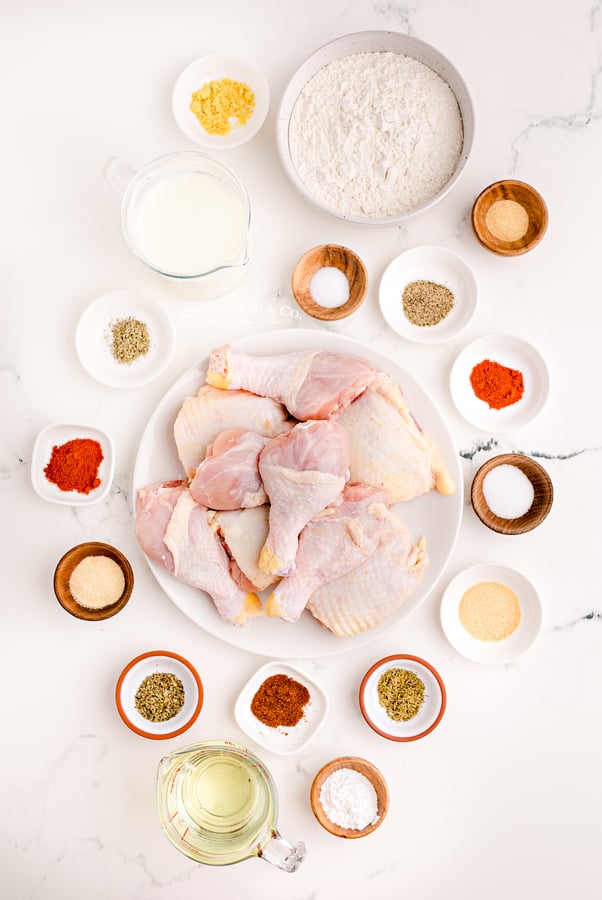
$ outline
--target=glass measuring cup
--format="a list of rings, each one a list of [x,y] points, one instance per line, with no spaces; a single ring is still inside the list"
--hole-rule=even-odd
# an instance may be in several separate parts
[[[276,788],[270,773],[261,760],[240,745],[227,741],[209,741],[186,746],[163,758],[159,763],[157,779],[157,798],[160,821],[167,836],[174,846],[191,859],[207,865],[229,865],[257,855],[286,872],[295,872],[305,857],[305,847],[302,841],[293,846],[281,836],[277,830],[278,800]]]
[[[183,151],[164,155],[152,161],[137,171],[119,158],[110,159],[104,169],[105,176],[122,198],[121,210],[123,232],[130,249],[142,262],[165,279],[170,286],[189,299],[208,299],[220,296],[232,290],[246,274],[251,260],[250,204],[246,190],[237,177],[222,164],[208,155],[195,151]]]

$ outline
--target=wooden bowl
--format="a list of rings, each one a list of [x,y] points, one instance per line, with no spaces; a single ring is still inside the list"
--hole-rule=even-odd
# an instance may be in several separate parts
[[[372,833],[382,822],[386,815],[389,804],[389,792],[387,784],[382,774],[373,764],[359,757],[340,757],[328,763],[322,767],[315,777],[310,790],[310,798],[312,810],[317,820],[323,828],[335,836],[350,839],[362,837]],[[360,773],[370,780],[376,792],[377,798],[377,820],[362,830],[351,829],[342,827],[330,821],[324,811],[320,801],[320,794],[322,786],[327,778],[334,772],[342,768],[352,769]]]
[[[318,245],[307,251],[298,261],[292,273],[291,285],[295,300],[306,313],[314,318],[324,321],[334,321],[342,319],[354,313],[360,306],[366,294],[368,283],[367,273],[363,262],[353,251],[343,246],[334,244]],[[310,284],[313,276],[321,267],[335,267],[345,274],[349,284],[349,298],[345,304],[334,308],[327,308],[316,303],[310,291]]]
[[[490,529],[501,534],[513,535],[526,533],[540,525],[549,513],[553,500],[553,485],[548,473],[539,463],[527,456],[514,453],[496,455],[484,463],[475,474],[471,488],[471,504],[478,518]],[[487,504],[483,491],[483,483],[486,476],[492,469],[503,464],[516,466],[529,478],[534,490],[534,498],[530,508],[524,515],[513,519],[502,518],[493,513]]]
[[[131,596],[134,584],[134,576],[132,568],[126,557],[116,548],[108,544],[100,542],[86,542],[75,546],[65,553],[56,566],[54,577],[54,589],[56,597],[63,608],[72,615],[80,619],[91,621],[99,621],[112,617],[123,609]],[[75,568],[87,556],[106,556],[110,558],[120,566],[124,574],[125,582],[123,593],[117,602],[100,609],[93,609],[85,607],[78,603],[72,594],[69,585],[70,578]]]
[[[474,202],[471,218],[473,230],[478,240],[487,249],[501,256],[516,256],[532,250],[541,240],[546,232],[548,221],[548,209],[542,197],[532,186],[518,180],[503,180],[491,184],[481,192]],[[501,200],[511,200],[520,204],[527,213],[529,221],[527,230],[522,237],[514,241],[504,241],[491,232],[487,224],[487,215],[494,203]]]

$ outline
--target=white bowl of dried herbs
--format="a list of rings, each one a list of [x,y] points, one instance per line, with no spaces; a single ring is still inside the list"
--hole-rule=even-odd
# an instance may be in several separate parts
[[[128,728],[143,737],[159,740],[175,737],[186,731],[197,719],[202,707],[204,693],[200,676],[192,664],[179,654],[164,650],[146,652],[133,659],[124,667],[117,681],[115,697],[119,715]]]
[[[371,666],[364,676],[359,689],[359,701],[362,714],[368,725],[378,734],[390,740],[404,742],[417,740],[431,733],[441,721],[446,707],[446,691],[442,678],[432,665],[420,657],[404,654],[396,654],[380,659]]]

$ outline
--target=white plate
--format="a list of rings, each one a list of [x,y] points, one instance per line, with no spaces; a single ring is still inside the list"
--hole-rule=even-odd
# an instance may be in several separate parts
[[[433,246],[418,246],[397,256],[388,266],[382,276],[379,288],[379,301],[382,313],[389,326],[399,335],[411,341],[428,344],[441,343],[457,335],[471,320],[477,305],[477,283],[471,268],[460,256],[445,247]],[[402,299],[403,291],[408,284],[418,280],[430,281],[447,287],[454,296],[454,305],[445,318],[434,326],[418,326],[411,323],[404,313]]]
[[[462,77],[449,60],[433,46],[412,36],[399,32],[383,30],[357,32],[342,36],[318,48],[301,64],[288,83],[282,96],[276,120],[276,136],[277,148],[282,165],[292,184],[305,200],[316,208],[339,219],[358,224],[381,226],[403,222],[420,212],[431,207],[446,195],[457,182],[464,169],[472,147],[474,134],[474,110],[468,88]],[[430,68],[448,83],[458,102],[462,118],[464,133],[462,151],[455,171],[449,181],[433,198],[406,212],[381,218],[361,216],[343,213],[322,203],[312,195],[298,174],[292,160],[289,145],[289,127],[291,115],[299,94],[305,85],[319,69],[337,59],[358,53],[389,51],[412,57]]]
[[[446,706],[446,691],[440,675],[431,665],[424,660],[414,656],[402,654],[396,654],[381,659],[366,672],[360,687],[360,708],[365,720],[375,732],[388,739],[401,742],[413,741],[424,737],[434,730],[442,719]],[[415,716],[407,721],[395,721],[387,713],[378,698],[378,683],[381,676],[391,668],[401,668],[412,672],[420,678],[425,687],[423,703]]]
[[[91,376],[103,384],[118,388],[135,388],[143,386],[158,377],[167,366],[173,354],[175,343],[174,328],[170,318],[162,307],[126,289],[118,289],[97,297],[84,311],[77,325],[75,339],[76,351],[81,363]],[[134,317],[147,325],[150,341],[150,347],[147,353],[130,364],[119,363],[113,356],[111,350],[111,326],[114,321]]]
[[[527,424],[539,413],[545,404],[549,391],[549,373],[544,359],[536,349],[522,338],[506,335],[489,335],[476,340],[467,346],[458,356],[451,371],[450,387],[453,400],[459,412],[472,424],[488,432],[502,433]],[[519,371],[523,374],[524,392],[519,402],[501,409],[493,409],[484,401],[476,397],[469,380],[473,367],[486,358]]]
[[[447,498],[434,491],[396,507],[416,538],[425,534],[429,561],[421,585],[394,618],[353,637],[337,638],[325,629],[306,611],[296,624],[265,617],[253,620],[244,627],[236,627],[221,619],[207,595],[178,581],[154,563],[149,564],[159,584],[180,610],[210,633],[233,645],[262,655],[289,659],[322,657],[353,650],[381,636],[417,608],[438,583],[456,542],[463,506],[462,472],[459,455],[448,427],[438,407],[424,388],[396,363],[366,345],[345,336],[318,330],[284,329],[256,335],[235,342],[237,347],[258,355],[316,349],[361,356],[388,373],[400,384],[419,423],[435,442],[457,486],[455,494]],[[133,472],[132,500],[134,504],[137,489],[159,481],[182,478],[183,472],[172,437],[174,421],[185,398],[195,394],[204,382],[208,362],[207,358],[182,375],[159,403],[142,436]]]
[[[172,98],[173,112],[177,123],[186,136],[200,146],[212,150],[236,147],[250,140],[261,128],[265,120],[269,109],[270,93],[269,85],[263,73],[251,62],[236,56],[218,53],[206,56],[191,63],[180,75],[175,85]],[[206,131],[190,108],[193,92],[197,91],[207,82],[224,78],[246,83],[255,94],[255,109],[245,125],[233,127],[230,132],[224,135],[211,134]]]
[[[107,495],[111,487],[114,475],[115,463],[113,444],[107,433],[96,426],[58,423],[49,425],[40,432],[34,444],[32,453],[31,474],[33,488],[40,497],[51,502],[73,506],[88,506],[103,500]],[[54,446],[61,446],[67,442],[78,438],[98,441],[102,447],[103,457],[98,470],[100,486],[86,494],[75,491],[64,491],[45,477],[44,470],[50,461]]]
[[[244,686],[235,704],[234,713],[237,724],[255,743],[277,754],[288,755],[297,752],[314,736],[324,721],[328,710],[327,697],[318,684],[300,671],[286,663],[274,661],[266,664],[259,669]],[[288,676],[306,687],[310,695],[310,699],[305,708],[303,717],[295,727],[270,727],[261,722],[251,711],[251,703],[256,692],[267,678],[279,674]]]
[[[541,627],[542,609],[539,597],[533,585],[524,575],[509,567],[493,564],[478,564],[461,572],[450,582],[443,595],[440,611],[441,622],[444,633],[452,646],[465,657],[475,662],[489,664],[503,664],[509,662],[527,650],[534,641]],[[487,581],[497,582],[508,586],[517,596],[520,603],[522,614],[519,626],[508,638],[500,641],[482,641],[475,638],[464,628],[459,619],[459,607],[462,596],[472,585]]]
[[[127,664],[119,676],[116,686],[115,698],[119,714],[125,724],[134,732],[144,737],[158,740],[172,738],[186,731],[197,719],[202,707],[204,694],[201,680],[194,666],[183,657],[169,651],[150,651],[137,657]],[[136,708],[135,697],[139,687],[145,678],[156,673],[170,673],[180,679],[184,690],[184,703],[179,712],[169,720],[162,722],[152,722],[142,716]]]

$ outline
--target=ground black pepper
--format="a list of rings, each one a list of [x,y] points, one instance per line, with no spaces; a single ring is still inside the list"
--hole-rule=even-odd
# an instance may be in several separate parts
[[[410,322],[415,325],[428,327],[436,325],[446,317],[453,307],[455,298],[452,292],[445,286],[429,281],[419,280],[408,283],[403,291],[402,296],[403,311]]]

